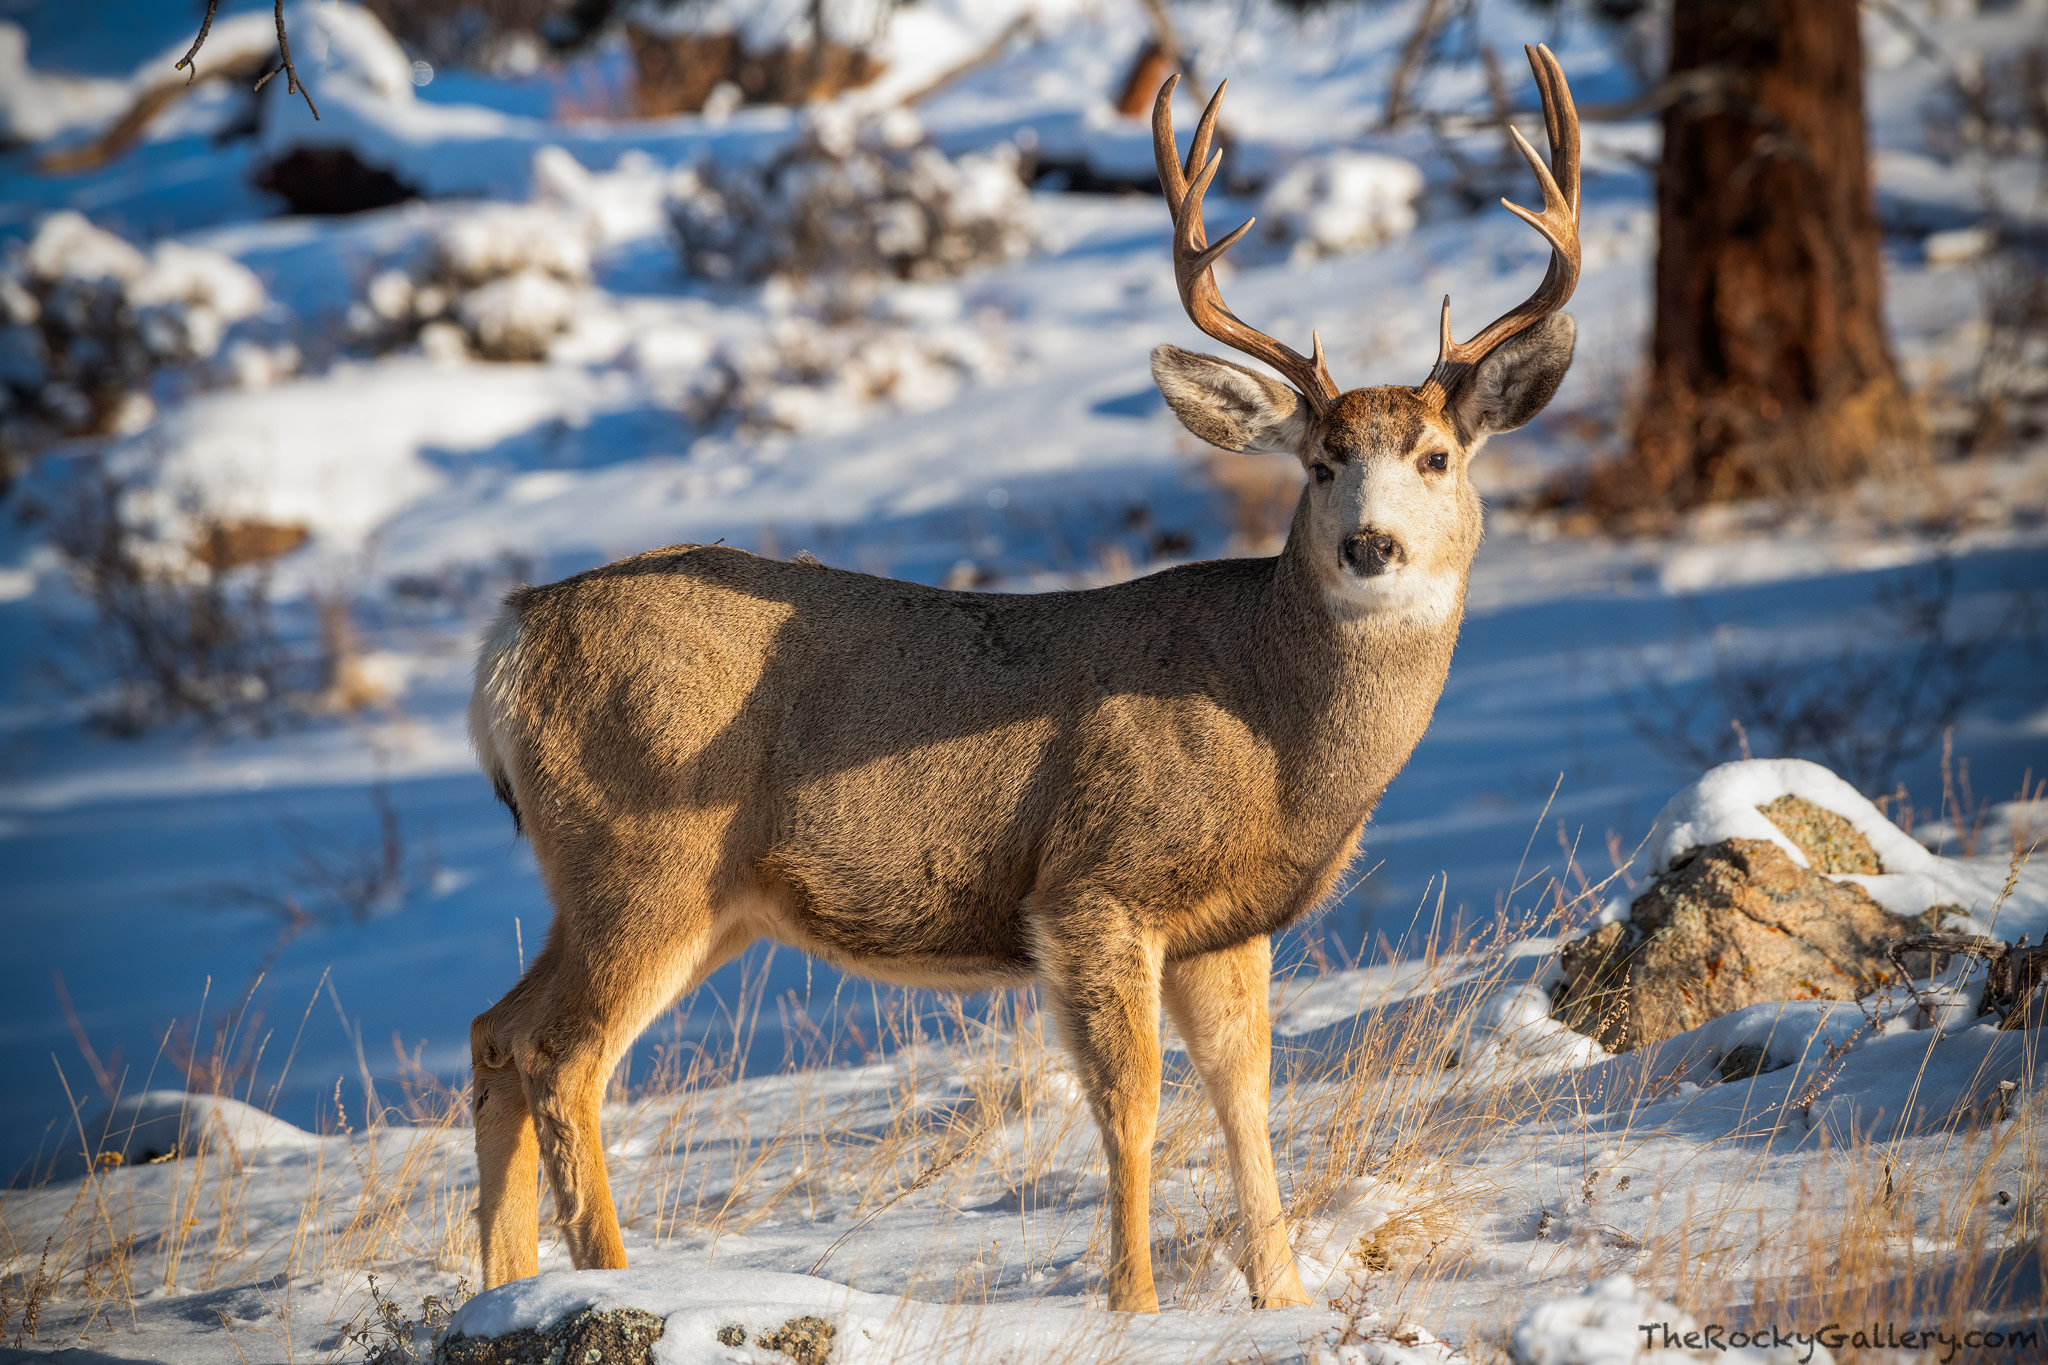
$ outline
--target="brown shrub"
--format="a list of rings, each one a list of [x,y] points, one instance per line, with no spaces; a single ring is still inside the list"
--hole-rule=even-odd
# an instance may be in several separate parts
[[[782,44],[754,54],[744,50],[737,32],[661,34],[629,25],[626,31],[635,71],[634,109],[642,118],[701,112],[713,91],[726,83],[738,89],[747,104],[799,105],[830,99],[847,90],[865,86],[881,74],[884,64],[866,49],[827,39],[823,44]]]

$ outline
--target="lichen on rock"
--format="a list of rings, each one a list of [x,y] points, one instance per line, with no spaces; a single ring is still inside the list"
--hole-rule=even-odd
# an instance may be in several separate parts
[[[1765,840],[1729,839],[1689,853],[1643,891],[1631,907],[1629,919],[1605,925],[1560,950],[1565,981],[1555,997],[1556,1013],[1569,1025],[1617,1051],[1657,1042],[1759,1002],[1820,999],[1853,1000],[1890,980],[1897,973],[1885,953],[1889,941],[1929,930],[1938,910],[1913,918],[1894,917],[1859,887],[1797,865],[1776,845]]]
[[[1825,874],[1881,875],[1886,871],[1867,837],[1846,818],[1799,796],[1783,795],[1757,807],[1805,856],[1813,871]]]
[[[798,1365],[829,1365],[836,1326],[829,1320],[815,1316],[804,1316],[792,1319],[757,1337],[757,1344],[790,1357]]]
[[[631,1308],[608,1310],[585,1308],[566,1315],[544,1329],[525,1328],[496,1337],[453,1336],[442,1342],[434,1354],[435,1365],[651,1365],[655,1342],[662,1336],[665,1324],[661,1316]]]
[[[443,1341],[434,1353],[434,1365],[652,1365],[655,1343],[664,1335],[665,1320],[656,1314],[631,1308],[601,1310],[587,1307],[566,1315],[543,1329],[523,1328],[494,1337],[455,1335]],[[752,1336],[752,1346],[787,1357],[797,1365],[830,1365],[836,1325],[825,1317],[807,1316],[794,1318]],[[718,1327],[714,1337],[721,1346],[737,1349],[750,1343],[746,1328],[735,1322]]]

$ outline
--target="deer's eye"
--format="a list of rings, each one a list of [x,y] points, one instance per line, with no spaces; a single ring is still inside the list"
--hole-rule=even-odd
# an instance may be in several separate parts
[[[1328,484],[1334,479],[1334,472],[1329,466],[1322,464],[1316,464],[1311,467],[1315,481],[1320,484]]]
[[[1425,462],[1428,468],[1433,471],[1445,471],[1448,467],[1448,453],[1443,451],[1436,451],[1428,455]]]

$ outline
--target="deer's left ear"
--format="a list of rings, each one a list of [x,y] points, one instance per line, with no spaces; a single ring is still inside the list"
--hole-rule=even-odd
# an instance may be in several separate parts
[[[1463,438],[1469,440],[1522,427],[1550,402],[1568,370],[1575,346],[1575,324],[1569,314],[1555,313],[1496,347],[1462,377],[1444,404]]]

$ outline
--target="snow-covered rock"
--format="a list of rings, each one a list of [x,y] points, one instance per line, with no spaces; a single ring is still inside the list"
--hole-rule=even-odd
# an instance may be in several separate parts
[[[1662,874],[1692,850],[1728,839],[1764,840],[1777,845],[1800,868],[1810,865],[1804,852],[1758,808],[1782,796],[1798,796],[1847,820],[1870,844],[1885,869],[1876,875],[1840,874],[1833,879],[1859,886],[1893,915],[1913,916],[1939,905],[1958,905],[1980,931],[2011,940],[2026,932],[2038,942],[2048,925],[2048,870],[2032,863],[2017,870],[2011,895],[2004,894],[2012,863],[2009,856],[1965,858],[1939,856],[1901,830],[1852,786],[1821,765],[1800,759],[1751,759],[1719,765],[1673,796],[1656,818],[1644,848],[1652,875]]]
[[[655,1357],[663,1362],[717,1363],[788,1358],[757,1345],[804,1321],[813,1337],[829,1336],[832,1365],[945,1365],[964,1360],[1096,1359],[1107,1339],[1127,1358],[1161,1360],[1211,1359],[1247,1351],[1247,1346],[1204,1327],[1196,1314],[1109,1315],[1083,1302],[1066,1304],[1050,1313],[1036,1303],[934,1302],[862,1291],[816,1276],[759,1269],[728,1269],[722,1264],[677,1274],[673,1269],[554,1272],[500,1286],[465,1302],[449,1326],[449,1337],[494,1338],[524,1329],[544,1330],[585,1309],[611,1314],[634,1309],[665,1320]]]
[[[1856,887],[1795,865],[1770,841],[1731,839],[1707,846],[1651,882],[1632,904],[1628,919],[1599,926],[1590,936],[1565,944],[1559,955],[1566,979],[1556,1007],[1572,1024],[1621,1049],[1677,1035],[1733,1011],[1762,1002],[1821,998],[1847,1002],[1865,996],[1895,974],[1887,949],[1897,939],[1939,928],[1937,914],[1911,920],[1893,915]]]
[[[75,1179],[94,1166],[147,1163],[189,1157],[203,1151],[225,1149],[244,1162],[303,1153],[315,1148],[319,1138],[234,1098],[155,1089],[120,1100],[83,1122],[84,1146],[59,1154],[49,1171],[50,1179]]]
[[[1718,1017],[1759,1004],[1816,998],[1849,1001],[1868,995],[1895,973],[1888,946],[1899,939],[1934,931],[1994,933],[2011,941],[2048,921],[2048,877],[2028,863],[2016,866],[2006,843],[1998,856],[1943,858],[1910,837],[1845,782],[1820,765],[1800,760],[1745,760],[1716,767],[1675,795],[1661,811],[1644,846],[1654,880],[1628,903],[1616,902],[1590,934],[1564,945],[1559,956],[1565,979],[1555,1003],[1562,1016],[1613,1046],[1628,1048],[1680,1036]]]

